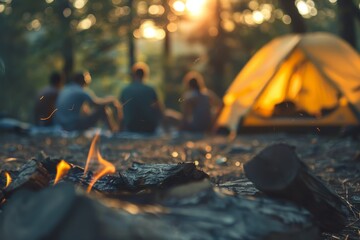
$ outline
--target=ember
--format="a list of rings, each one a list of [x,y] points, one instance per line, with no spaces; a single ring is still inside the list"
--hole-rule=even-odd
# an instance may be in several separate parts
[[[49,116],[44,118],[40,118],[40,120],[44,121],[50,119],[53,115],[58,109],[54,109]]]

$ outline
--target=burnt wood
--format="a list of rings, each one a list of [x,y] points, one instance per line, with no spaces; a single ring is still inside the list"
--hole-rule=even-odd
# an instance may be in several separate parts
[[[142,192],[144,197],[154,198],[147,193],[166,189],[170,187],[204,179],[209,177],[206,173],[197,169],[194,163],[164,164],[147,164],[133,163],[132,167],[124,171],[111,175],[106,175],[100,178],[93,186],[93,191],[99,192],[115,198],[121,197],[131,198],[131,194]],[[4,190],[5,182],[4,176],[0,178],[0,182],[6,198],[19,189],[25,189],[36,190],[41,189],[49,185],[53,185],[56,174],[56,166],[62,159],[52,159],[39,153],[38,159],[31,159],[17,171],[10,173],[14,181]],[[93,172],[89,171],[85,174],[83,168],[73,164],[69,163],[71,167],[68,172],[60,181],[70,182],[87,189],[93,178]]]
[[[75,190],[71,185],[62,183],[54,187],[49,187],[39,192],[21,191],[13,195],[0,217],[0,239],[50,239],[57,240],[80,239],[93,240],[102,239],[106,240],[127,239],[232,239],[255,240],[259,239],[276,240],[288,239],[303,240],[319,240],[320,234],[309,212],[290,203],[265,199],[250,199],[225,196],[214,191],[209,183],[200,182],[171,189],[166,198],[154,205],[138,205],[116,200],[96,200]],[[182,194],[184,189],[191,189],[187,194]]]
[[[202,171],[197,169],[195,164],[191,163],[167,164],[147,164],[133,163],[132,167],[131,167],[125,171],[119,172],[114,175],[107,175],[99,179],[94,185],[93,189],[106,194],[136,193],[143,190],[160,189],[165,189],[170,187],[204,179],[210,177]],[[90,170],[84,177],[83,168],[71,164],[71,168],[68,173],[64,176],[63,180],[79,184],[84,187],[86,187],[90,184],[93,174]]]
[[[313,175],[304,163],[300,160],[295,151],[295,148],[286,144],[275,144],[268,147],[263,150],[244,165],[244,170],[246,175],[254,184],[258,189],[270,196],[289,200],[309,210],[314,216],[318,224],[323,231],[332,232],[337,232],[344,228],[347,222],[348,212],[349,212],[346,204],[337,194],[325,185],[321,179]]]
[[[3,190],[5,196],[10,196],[14,192],[21,189],[25,189],[38,190],[48,186],[50,180],[50,176],[46,169],[45,169],[41,163],[33,160],[30,160],[22,166],[17,172],[17,173],[12,175],[13,179],[9,186]]]

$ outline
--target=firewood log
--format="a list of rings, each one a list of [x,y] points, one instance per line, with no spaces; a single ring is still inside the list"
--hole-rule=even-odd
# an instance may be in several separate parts
[[[43,188],[47,186],[50,180],[50,177],[46,169],[42,165],[42,164],[33,160],[30,160],[19,169],[17,174],[7,188],[3,190],[6,197],[11,195],[14,192],[21,189],[25,189],[38,190]]]
[[[329,188],[317,177],[312,174],[307,167],[299,158],[296,154],[294,148],[286,144],[275,144],[266,148],[244,165],[245,174],[254,184],[258,189],[270,196],[286,199],[306,208],[315,216],[318,224],[323,231],[332,232],[340,231],[347,223],[348,210],[346,205],[342,199],[333,191]]]
[[[63,184],[55,190],[51,187],[35,193],[29,190],[24,190],[14,193],[4,208],[4,212],[0,216],[0,239],[6,239],[21,240],[26,239],[30,240],[45,239],[50,239],[54,240],[59,239],[100,239],[98,232],[100,232],[95,221],[98,220],[89,206],[89,202],[78,196],[71,185],[63,185]],[[64,238],[70,235],[69,231],[71,231],[71,238]],[[82,235],[78,235],[80,231]]]
[[[253,240],[257,239],[278,240],[292,239],[299,240],[319,240],[319,233],[309,212],[292,204],[266,199],[248,199],[225,196],[213,191],[210,184],[203,183],[192,185],[181,186],[170,193],[167,200],[155,205],[144,206],[118,201],[117,204],[102,202],[75,191],[73,187],[67,184],[62,183],[37,192],[21,191],[14,194],[0,215],[0,239],[27,240],[45,239],[60,240],[76,239],[81,240],[95,240],[102,239],[106,240],[127,239],[173,239],[177,240],[194,239],[244,239]],[[192,190],[182,194],[184,188]]]

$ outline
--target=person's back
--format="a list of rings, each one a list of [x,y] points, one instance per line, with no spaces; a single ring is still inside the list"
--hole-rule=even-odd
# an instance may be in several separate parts
[[[201,74],[191,71],[185,75],[184,79],[184,83],[187,89],[183,95],[182,110],[182,121],[180,129],[182,130],[194,132],[206,132],[211,130],[215,118],[216,118],[218,110],[221,104],[216,95],[212,92],[206,88]]]
[[[143,83],[143,78],[145,74],[145,70],[143,69],[144,65],[135,65],[133,69],[134,74],[134,78],[131,84],[124,88],[120,96],[120,100],[123,105],[123,110],[124,116],[123,123],[123,127],[125,131],[136,132],[153,133],[156,129],[159,124],[161,113],[160,109],[157,95],[155,91],[152,87],[148,86]]]
[[[185,119],[186,123],[185,122],[184,130],[192,131],[197,132],[204,132],[210,130],[212,122],[212,118],[210,100],[209,96],[204,92],[197,91],[193,90],[194,91],[189,91],[184,94],[184,102],[185,108],[188,108],[189,113],[186,113],[187,119]]]
[[[57,111],[55,115],[55,119],[56,123],[66,130],[71,131],[77,130],[81,131],[93,127],[95,127],[98,122],[102,122],[106,124],[109,129],[114,132],[119,131],[119,115],[117,116],[111,111],[110,106],[120,109],[120,104],[115,98],[111,96],[104,98],[99,98],[94,95],[96,94],[91,94],[83,89],[90,83],[91,79],[90,74],[86,73],[78,73],[74,75],[73,82],[67,84],[62,91],[59,96],[56,103]],[[121,115],[123,113],[117,112]]]
[[[72,130],[76,129],[76,123],[81,115],[81,111],[82,107],[85,102],[91,102],[91,98],[89,94],[85,92],[83,88],[79,85],[75,83],[68,83],[63,89],[59,96],[56,104],[57,110],[55,117],[56,123],[64,127],[65,129]]]
[[[34,121],[35,125],[42,126],[49,126],[53,125],[53,114],[56,110],[56,101],[59,94],[60,89],[62,86],[63,80],[62,76],[58,73],[52,73],[50,77],[50,85],[40,90],[36,97],[34,112]]]

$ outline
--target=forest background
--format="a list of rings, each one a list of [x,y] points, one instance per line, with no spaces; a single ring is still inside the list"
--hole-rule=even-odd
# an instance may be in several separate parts
[[[89,71],[92,76],[91,88],[100,96],[110,95],[119,96],[121,89],[130,81],[130,66],[137,61],[147,62],[151,69],[148,83],[156,88],[167,107],[178,109],[182,88],[182,78],[188,70],[197,70],[204,75],[208,87],[214,90],[221,97],[234,78],[255,52],[271,39],[285,34],[324,31],[340,36],[356,49],[360,50],[360,0],[146,0],[37,0],[33,1],[17,0],[0,0],[0,115],[31,121],[36,92],[47,84],[51,71],[62,71],[67,78],[77,71]]]

